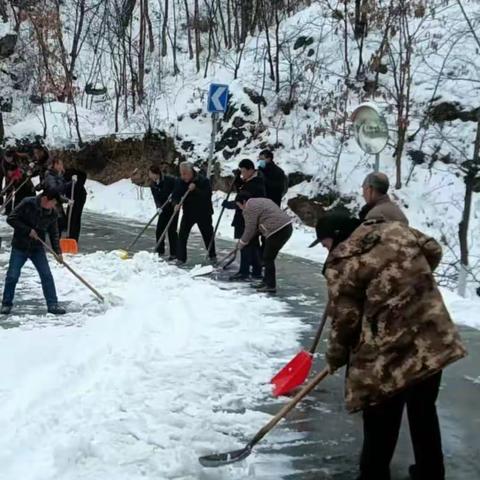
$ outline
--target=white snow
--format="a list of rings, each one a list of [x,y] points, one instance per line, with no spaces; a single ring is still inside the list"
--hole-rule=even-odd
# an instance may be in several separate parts
[[[10,317],[9,322],[20,321],[20,328],[0,329],[0,362],[2,369],[0,392],[0,454],[1,478],[7,480],[139,479],[204,479],[197,457],[207,453],[238,448],[270,417],[254,410],[255,405],[271,401],[269,380],[278,366],[276,352],[296,349],[301,322],[287,314],[285,303],[263,296],[252,297],[237,290],[223,290],[210,280],[196,279],[146,253],[138,253],[132,260],[122,261],[113,253],[98,253],[68,259],[105,297],[116,300],[106,307],[98,305],[87,290],[58,265],[53,268],[61,300],[70,301],[77,311],[59,320],[50,316]],[[238,479],[262,470],[266,454],[256,453],[243,463],[211,472],[210,479]],[[16,298],[26,300],[25,289],[38,298],[40,286],[32,267],[27,264],[21,281],[22,293]],[[274,461],[284,473],[290,471],[288,461],[280,455]],[[1,253],[0,261],[7,261],[8,253]]]

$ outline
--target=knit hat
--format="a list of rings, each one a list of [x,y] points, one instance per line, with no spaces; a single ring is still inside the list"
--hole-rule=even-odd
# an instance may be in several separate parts
[[[327,238],[333,239],[333,246],[335,246],[347,239],[360,224],[361,223],[359,219],[350,217],[346,214],[335,212],[328,212],[317,221],[316,229],[317,239],[309,245],[309,249],[315,246],[323,240]]]

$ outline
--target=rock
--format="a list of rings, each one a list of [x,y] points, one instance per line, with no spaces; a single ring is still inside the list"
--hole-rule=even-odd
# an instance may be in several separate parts
[[[249,107],[243,104],[242,103],[240,110],[247,116],[251,115],[253,112]]]
[[[309,49],[308,53],[307,51],[307,56],[310,57],[314,55],[315,54],[315,50],[313,49]]]
[[[200,109],[195,110],[195,111],[190,113],[190,115],[189,115],[191,119],[195,119],[202,114],[202,109],[198,108]]]
[[[478,113],[480,109],[478,108],[470,110],[465,110],[463,106],[458,102],[447,102],[433,103],[427,111],[427,116],[432,122],[437,123],[448,121],[460,120],[465,122],[470,121],[476,122]]]
[[[318,219],[324,214],[325,210],[323,206],[319,203],[302,195],[296,197],[288,200],[288,206],[300,219],[306,225],[314,228],[316,224]]]
[[[0,111],[3,112],[7,113],[12,112],[12,99],[11,97],[7,98],[3,97],[0,96]]]
[[[267,103],[265,97],[254,90],[246,87],[245,86],[244,91],[249,97],[252,102],[253,103],[257,105],[260,104],[266,107]]]
[[[0,39],[0,59],[6,59],[14,53],[17,40],[17,34],[8,34]]]
[[[216,142],[215,150],[220,151],[227,147],[231,149],[235,149],[240,141],[242,141],[246,139],[245,133],[245,129],[241,128],[228,128],[224,133],[221,138],[218,142]]]
[[[301,49],[299,48],[304,48],[310,45],[315,41],[312,37],[301,36],[300,35],[295,42],[293,49],[296,50]]]
[[[233,119],[232,125],[236,128],[240,128],[244,126],[246,122],[247,121],[243,118],[239,116],[237,116]]]
[[[194,150],[194,145],[192,141],[183,141],[181,145],[181,148],[183,151],[190,152]]]
[[[290,188],[301,183],[305,181],[311,181],[313,177],[311,175],[307,175],[301,172],[297,171],[297,172],[290,173],[288,176],[288,182],[289,188]]]

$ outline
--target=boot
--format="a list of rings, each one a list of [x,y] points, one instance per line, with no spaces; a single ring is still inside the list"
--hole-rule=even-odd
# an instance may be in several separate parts
[[[229,279],[231,281],[245,281],[249,279],[248,275],[246,275],[240,272],[238,272],[235,274],[230,276]]]
[[[1,309],[0,310],[0,314],[3,315],[7,315],[11,313],[12,307],[13,306],[7,305],[2,305]]]
[[[270,287],[266,285],[263,285],[259,287],[255,290],[259,293],[276,293],[276,288],[274,287]]]
[[[61,308],[58,304],[55,304],[48,306],[48,313],[56,315],[62,315],[66,314],[66,310],[62,307]]]
[[[249,286],[254,289],[259,289],[264,287],[267,285],[262,281],[258,283],[254,283]]]

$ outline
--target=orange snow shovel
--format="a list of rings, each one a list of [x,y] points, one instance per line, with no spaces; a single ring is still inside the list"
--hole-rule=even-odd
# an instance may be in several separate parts
[[[67,253],[72,254],[78,254],[78,244],[76,240],[70,237],[71,219],[72,215],[74,198],[74,192],[76,180],[72,179],[71,196],[70,200],[71,202],[68,208],[68,219],[67,234],[67,238],[60,239],[60,247],[63,254]]]
[[[312,345],[308,352],[303,350],[299,353],[276,375],[272,378],[271,382],[274,386],[273,391],[273,396],[279,396],[287,394],[304,383],[310,372],[313,362],[313,356],[316,350],[327,319],[327,309],[325,309],[322,318]]]

